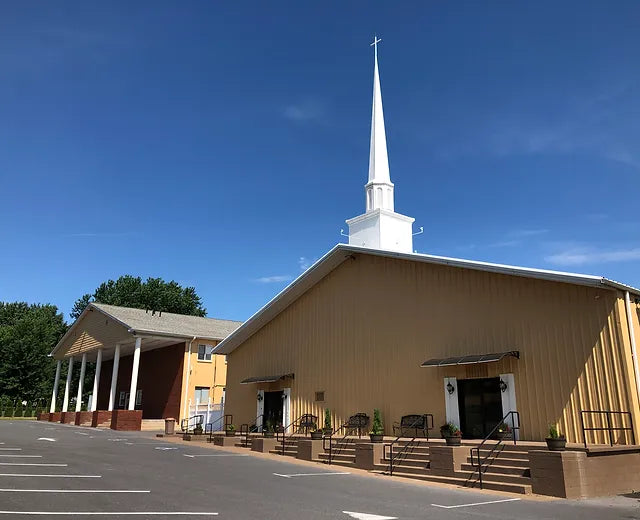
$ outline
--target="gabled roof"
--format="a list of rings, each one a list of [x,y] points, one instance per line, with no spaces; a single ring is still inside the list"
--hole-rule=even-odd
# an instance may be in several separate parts
[[[109,317],[127,329],[128,334],[137,335],[163,336],[175,338],[199,338],[219,341],[225,338],[239,327],[243,322],[186,315],[110,305],[98,303],[90,303],[79,318],[73,324],[51,353],[52,356],[73,332],[86,314],[94,309]]]
[[[640,289],[635,288],[600,276],[587,275],[549,270],[506,265],[416,253],[403,253],[342,244],[338,244],[252,316],[245,323],[217,345],[214,352],[218,354],[228,354],[244,342],[343,262],[355,254],[372,255],[476,270],[580,285],[626,291],[640,296]]]

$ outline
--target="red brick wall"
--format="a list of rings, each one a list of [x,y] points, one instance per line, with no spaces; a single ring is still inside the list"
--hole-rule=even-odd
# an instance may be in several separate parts
[[[142,407],[144,419],[157,419],[169,417],[179,418],[183,367],[185,343],[177,344],[141,353],[138,377],[137,389],[142,390]],[[121,391],[128,392],[130,387],[133,355],[120,358],[116,391],[115,409],[119,408],[119,395]],[[103,362],[98,395],[98,410],[106,410],[108,406],[113,360]]]

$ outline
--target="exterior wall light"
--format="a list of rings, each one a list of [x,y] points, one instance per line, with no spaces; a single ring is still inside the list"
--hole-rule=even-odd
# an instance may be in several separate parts
[[[282,395],[282,399],[285,400],[287,399],[287,395],[283,393]]]
[[[257,397],[257,401],[259,401],[259,402],[263,400],[263,396],[261,392],[258,392]]]
[[[455,387],[451,384],[453,383],[449,382],[446,387],[449,394],[450,395],[452,395],[455,391]]]
[[[503,393],[507,390],[508,386],[506,382],[501,379],[500,378],[499,386],[502,393],[503,391]]]

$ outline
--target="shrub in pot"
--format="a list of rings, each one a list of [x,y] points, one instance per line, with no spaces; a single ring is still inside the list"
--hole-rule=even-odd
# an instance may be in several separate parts
[[[507,439],[511,439],[513,436],[513,432],[511,428],[507,423],[501,422],[498,426],[496,435],[498,439],[502,440]]]
[[[371,442],[383,442],[384,430],[383,423],[382,423],[380,411],[379,409],[374,409],[373,421],[371,430],[369,433]]]
[[[329,408],[326,408],[325,411],[324,422],[324,426],[323,430],[326,435],[330,435],[333,431],[332,426],[331,413]]]
[[[236,432],[235,427],[233,424],[228,424],[225,429],[225,435],[228,436],[235,436]]]
[[[263,436],[266,438],[273,438],[275,434],[275,431],[274,426],[272,421],[266,421],[266,426],[263,431]]]
[[[440,428],[441,435],[445,440],[447,445],[452,446],[461,446],[461,441],[462,433],[458,427],[452,422],[444,423]]]
[[[549,424],[549,437],[545,438],[549,451],[564,451],[566,448],[566,437],[560,432],[555,424]]]
[[[194,435],[200,435],[203,433],[203,429],[201,424],[197,424],[199,425],[196,425],[193,431]]]

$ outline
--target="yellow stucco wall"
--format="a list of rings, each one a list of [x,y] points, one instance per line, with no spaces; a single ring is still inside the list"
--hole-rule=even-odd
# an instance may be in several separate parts
[[[198,338],[192,342],[190,341],[185,342],[184,371],[182,381],[181,418],[186,416],[185,406],[188,406],[190,400],[192,405],[196,405],[195,392],[196,387],[206,387],[210,389],[209,396],[210,394],[212,404],[217,404],[221,403],[226,382],[227,369],[226,356],[222,355],[212,355],[211,361],[204,361],[198,360],[198,345],[210,345],[215,347],[220,341],[207,340]],[[191,353],[189,357],[189,346],[191,343]],[[187,383],[187,372],[190,371],[189,375]]]
[[[330,407],[336,425],[353,413],[381,409],[387,433],[391,433],[391,423],[410,413],[433,413],[437,427],[445,421],[444,377],[491,377],[506,373],[514,373],[518,409],[521,414],[523,439],[542,440],[547,434],[549,422],[557,422],[572,443],[581,441],[580,409],[633,410],[635,426],[640,424],[622,294],[609,290],[369,255],[356,254],[327,276],[229,355],[225,413],[232,413],[236,423],[252,423],[256,415],[256,391],[291,387],[291,419],[309,411],[321,417],[323,408]],[[522,358],[506,358],[500,362],[463,367],[421,368],[420,364],[428,358],[518,350]],[[293,373],[296,379],[269,384],[240,385],[241,380],[249,377]],[[325,391],[325,402],[315,403],[315,391]]]

